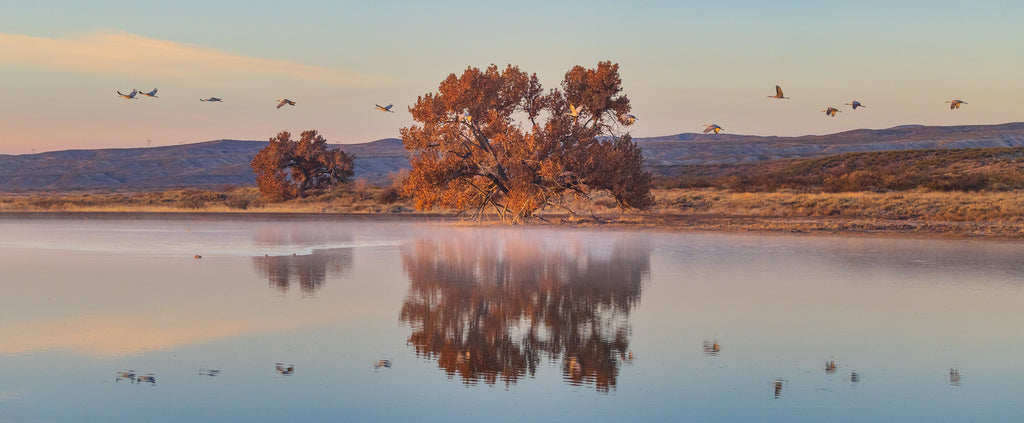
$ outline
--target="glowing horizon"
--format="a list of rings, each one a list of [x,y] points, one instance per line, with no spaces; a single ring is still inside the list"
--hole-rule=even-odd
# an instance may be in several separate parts
[[[452,0],[435,5],[309,4],[284,7],[272,2],[254,2],[241,9],[232,5],[185,0],[180,6],[141,6],[121,0],[108,0],[92,6],[61,0],[59,5],[18,4],[0,18],[0,88],[10,100],[0,104],[0,124],[6,129],[0,155],[60,150],[160,146],[223,139],[264,140],[281,131],[317,130],[332,143],[358,143],[399,136],[399,129],[415,124],[406,109],[418,96],[434,91],[445,76],[471,67],[511,64],[538,75],[546,89],[556,88],[563,74],[574,65],[590,67],[605,59],[617,63],[637,121],[630,131],[635,138],[700,132],[706,124],[720,124],[727,134],[798,136],[909,125],[959,126],[1023,121],[1017,100],[1024,92],[1016,72],[1024,66],[1024,55],[1011,54],[1024,32],[1011,17],[1024,13],[1024,4],[984,1],[968,5],[951,2],[864,2],[852,5],[797,1],[769,5],[739,0],[710,5],[699,2],[647,2],[626,8],[613,2],[549,4],[528,0],[515,9]],[[114,91],[159,89],[159,98],[120,99]],[[274,99],[295,99],[297,107],[277,110]],[[373,104],[395,104],[395,114],[376,112]],[[790,100],[768,99],[778,83]],[[843,111],[833,118],[818,112],[831,105]],[[966,100],[962,109],[950,111],[946,100]],[[844,105],[854,99],[868,106],[855,111]],[[224,103],[200,103],[210,95],[224,99]],[[56,6],[68,12],[56,19],[50,13]]]

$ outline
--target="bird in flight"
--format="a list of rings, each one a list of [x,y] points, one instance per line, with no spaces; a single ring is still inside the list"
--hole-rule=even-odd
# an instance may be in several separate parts
[[[952,110],[959,109],[961,104],[967,104],[967,103],[961,100],[952,100],[950,101],[946,101],[946,103],[950,103],[950,109]]]
[[[138,92],[137,90],[133,89],[131,93],[130,94],[126,94],[122,93],[120,91],[116,91],[120,98],[121,97],[127,99],[135,99]]]
[[[712,124],[710,125],[705,125],[705,130],[702,132],[706,134],[713,131],[717,135],[723,128],[716,124]]]
[[[149,97],[158,98],[158,97],[156,94],[158,90],[159,89],[154,88],[152,91],[148,92],[144,92],[140,90],[139,91],[140,94],[145,95]]]
[[[775,85],[776,93],[774,96],[767,96],[768,98],[785,99],[789,99],[789,97],[785,97],[781,88],[779,85]]]
[[[570,103],[570,111],[568,114],[574,117],[579,117],[579,113],[581,112],[581,109],[576,107]]]
[[[275,100],[280,102],[279,103],[276,108],[280,109],[282,107],[285,105],[290,105],[295,106],[296,103],[294,101],[287,99],[284,99],[280,100]]]
[[[827,109],[822,111],[826,114],[826,115],[834,117],[835,116],[837,112],[841,112],[836,108],[832,107],[828,107]]]
[[[211,97],[206,99],[201,99],[202,102],[222,102],[222,99],[215,97]]]
[[[382,111],[386,112],[390,112],[395,113],[391,110],[394,104],[390,104],[386,106],[382,106],[378,104],[375,104],[375,108]]]
[[[630,114],[625,114],[621,119],[624,123],[629,124],[634,124],[637,119],[634,115]]]
[[[850,103],[844,103],[844,105],[851,105],[854,110],[855,110],[859,107],[866,107],[858,101],[855,100]]]

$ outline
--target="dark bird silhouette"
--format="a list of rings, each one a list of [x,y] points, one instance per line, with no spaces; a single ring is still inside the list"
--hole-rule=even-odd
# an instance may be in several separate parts
[[[767,96],[768,98],[785,99],[789,99],[789,97],[785,97],[781,88],[779,85],[775,85],[776,93],[774,96]]]
[[[967,104],[967,103],[961,100],[952,100],[950,101],[946,101],[946,103],[950,103],[950,109],[952,110],[959,109],[961,104]]]
[[[702,132],[706,134],[713,131],[717,135],[723,128],[716,124],[712,124],[710,125],[705,125],[705,129]]]
[[[859,107],[866,107],[858,101],[855,100],[850,103],[844,103],[844,105],[851,105],[854,110],[855,110]]]

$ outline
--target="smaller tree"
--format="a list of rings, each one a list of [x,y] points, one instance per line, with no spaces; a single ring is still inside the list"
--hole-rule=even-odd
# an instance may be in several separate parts
[[[351,180],[354,175],[353,166],[353,156],[338,149],[328,149],[324,138],[313,129],[302,132],[299,141],[290,140],[290,132],[281,132],[271,139],[268,146],[258,152],[251,163],[261,194],[269,200],[276,201],[305,197],[308,191],[314,190],[321,191]]]

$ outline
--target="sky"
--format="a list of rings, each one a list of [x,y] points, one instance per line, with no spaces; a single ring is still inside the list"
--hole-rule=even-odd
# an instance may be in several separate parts
[[[223,139],[266,140],[281,131],[317,130],[332,143],[358,143],[399,136],[399,129],[415,124],[407,110],[420,95],[435,91],[445,76],[473,67],[516,65],[523,71],[537,74],[546,89],[556,88],[566,72],[576,64],[592,68],[605,59],[618,63],[623,87],[638,120],[629,130],[635,138],[698,132],[713,122],[733,134],[793,136],[912,124],[937,125],[994,124],[1024,120],[1024,24],[1024,3],[1016,0],[823,2],[817,1],[545,1],[491,2],[444,0],[428,2],[278,1],[0,0],[0,154],[24,154],[57,150],[159,146]],[[115,93],[156,89],[158,98],[121,99]],[[768,99],[780,84],[789,100]],[[945,102],[954,98],[968,103],[953,112]],[[374,104],[394,104],[394,114],[374,110]],[[282,97],[296,101],[295,107],[274,108]],[[832,119],[821,112],[830,105],[843,111]],[[868,106],[855,111],[842,104],[855,100]],[[202,103],[199,98],[222,97],[223,103]]]

